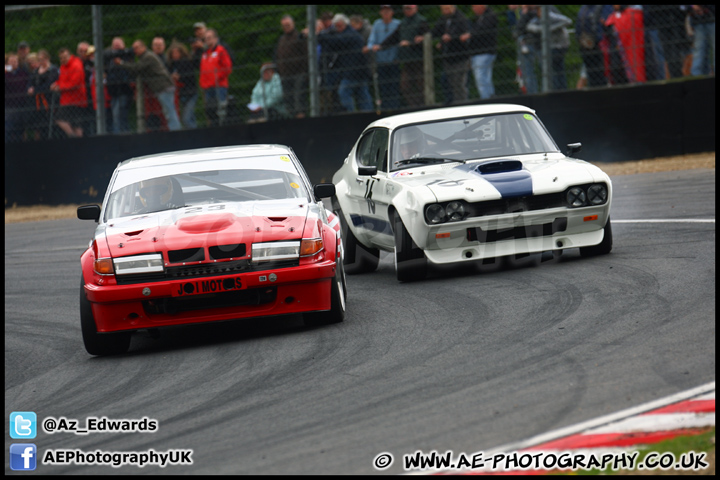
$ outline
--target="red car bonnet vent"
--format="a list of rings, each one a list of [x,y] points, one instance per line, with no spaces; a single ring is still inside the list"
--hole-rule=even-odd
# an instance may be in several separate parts
[[[236,220],[235,214],[209,214],[200,216],[186,217],[182,218],[176,222],[178,229],[184,232],[196,234],[197,233],[204,234],[204,233],[220,231],[230,227]]]
[[[129,236],[135,236],[143,232],[143,230],[139,230],[137,231],[129,232],[125,232],[124,235]]]
[[[288,218],[286,217],[266,217],[273,222],[282,222],[286,220]]]

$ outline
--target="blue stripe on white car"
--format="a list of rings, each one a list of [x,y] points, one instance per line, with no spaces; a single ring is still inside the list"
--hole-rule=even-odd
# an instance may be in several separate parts
[[[350,214],[351,220],[354,226],[367,229],[376,233],[391,235],[393,234],[389,222],[380,219],[362,215]]]
[[[523,169],[522,161],[514,160],[502,160],[481,163],[472,169],[473,173],[479,174],[496,188],[503,198],[531,195],[533,194],[532,181],[532,177],[529,171]]]

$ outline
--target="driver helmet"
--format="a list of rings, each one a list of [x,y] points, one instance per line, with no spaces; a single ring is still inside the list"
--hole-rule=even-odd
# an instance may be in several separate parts
[[[168,177],[162,177],[140,181],[139,195],[142,203],[146,208],[156,208],[165,205],[169,203],[173,193],[173,187],[171,179]]]
[[[425,140],[422,132],[417,126],[412,126],[403,129],[400,133],[400,149],[401,159],[407,159],[420,156],[424,152]]]

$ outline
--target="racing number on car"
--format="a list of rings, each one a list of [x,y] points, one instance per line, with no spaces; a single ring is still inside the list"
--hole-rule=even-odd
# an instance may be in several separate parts
[[[184,283],[179,285],[175,295],[178,296],[211,293],[215,293],[233,290],[242,288],[241,278],[237,277],[237,278],[216,279],[204,280],[198,280]]]
[[[372,191],[375,184],[375,179],[369,178],[366,183],[366,190],[364,196],[366,198],[368,206],[368,213],[373,214],[375,213],[375,205],[372,199]]]

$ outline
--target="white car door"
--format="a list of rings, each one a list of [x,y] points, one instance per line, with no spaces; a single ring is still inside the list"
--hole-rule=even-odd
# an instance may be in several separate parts
[[[351,179],[349,189],[353,210],[350,214],[357,238],[366,245],[388,249],[393,247],[392,230],[388,221],[388,205],[390,197],[387,185],[388,181],[387,170],[388,144],[389,132],[386,128],[374,128],[365,133],[359,141],[356,151],[354,169],[357,174],[356,178]],[[358,170],[363,167],[376,167],[378,172],[374,175],[364,175]]]

